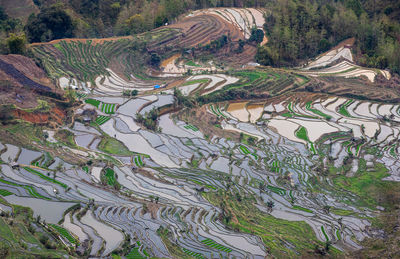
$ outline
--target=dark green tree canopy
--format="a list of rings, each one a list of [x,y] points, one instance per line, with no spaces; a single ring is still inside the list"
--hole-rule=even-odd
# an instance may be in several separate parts
[[[74,26],[71,18],[63,9],[61,5],[56,5],[48,8],[42,9],[40,13],[36,16],[32,15],[28,20],[26,27],[27,34],[30,42],[39,42],[50,41],[50,40],[63,38],[72,37],[73,35]]]

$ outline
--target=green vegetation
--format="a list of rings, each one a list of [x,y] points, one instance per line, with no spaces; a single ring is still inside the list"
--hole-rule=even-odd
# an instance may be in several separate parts
[[[260,69],[245,70],[233,72],[229,75],[240,78],[238,82],[224,86],[223,88],[206,95],[197,97],[197,102],[201,104],[222,102],[222,101],[246,99],[257,99],[266,98],[280,94],[290,89],[296,88],[299,86],[295,82],[295,76],[291,74],[279,72],[271,69],[259,68]]]
[[[9,204],[2,200],[1,203],[11,206],[13,210],[13,214],[3,213],[0,217],[0,251],[2,259],[3,258],[63,258],[71,256],[76,256],[73,252],[69,253],[62,243],[58,239],[50,238],[53,236],[42,224],[36,223],[33,217],[33,211],[29,208]],[[29,248],[26,244],[30,244]]]
[[[62,130],[58,130],[54,136],[58,141],[63,143],[68,146],[73,148],[77,147],[76,143],[75,142],[75,137],[74,133],[66,129],[60,129]]]
[[[141,156],[135,156],[134,161],[136,165],[136,166],[141,167],[143,167],[144,164],[142,160]]]
[[[310,141],[308,137],[306,128],[302,126],[301,125],[295,133],[297,138],[298,137],[300,139],[304,140],[308,142]]]
[[[107,136],[103,136],[100,142],[97,147],[100,150],[107,153],[122,156],[129,156],[135,154],[129,150],[122,142],[114,138]]]
[[[203,84],[208,82],[210,80],[206,79],[196,79],[198,80],[193,80],[187,81],[183,84],[182,85],[182,86],[186,86],[196,84]]]
[[[265,187],[269,188],[268,189],[275,193],[279,195],[284,196],[286,195],[286,190],[285,190],[281,188],[269,185]]]
[[[191,60],[187,62],[186,63],[187,66],[201,67],[202,66],[197,64],[193,61]]]
[[[116,104],[105,103],[95,99],[87,98],[89,99],[85,99],[85,103],[90,104],[96,107],[96,108],[100,108],[102,112],[106,113],[107,114],[114,114],[116,106]]]
[[[162,225],[157,230],[157,234],[158,234],[170,253],[173,258],[178,258],[187,259],[195,257],[199,259],[202,258],[192,254],[189,255],[189,253],[193,253],[192,252],[184,248],[182,248],[175,244],[175,242],[170,240],[173,240],[173,236],[171,232],[166,228],[165,229]]]
[[[126,255],[126,258],[129,259],[145,259],[146,257],[139,252],[139,247],[135,246],[131,251],[130,253]]]
[[[107,114],[114,114],[115,110],[116,104],[102,103],[101,107],[101,111]]]
[[[357,214],[353,211],[347,210],[336,208],[332,208],[331,207],[330,212],[340,216],[349,216]]]
[[[160,129],[158,128],[157,127],[157,122],[159,114],[159,113],[158,109],[154,108],[149,112],[147,112],[143,115],[139,113],[136,114],[136,117],[135,121],[141,124],[145,127],[150,130],[157,131]]]
[[[51,228],[52,227],[65,238],[72,244],[77,244],[78,242],[67,230],[62,227],[59,226],[54,224],[50,224]]]
[[[240,136],[240,142],[246,145],[255,146],[257,141],[257,138],[254,137],[247,134],[241,133]]]
[[[229,192],[221,192],[213,192],[203,193],[204,197],[213,204],[221,207],[224,216],[229,218],[229,211],[238,221],[229,220],[226,224],[237,231],[256,235],[260,236],[263,242],[272,255],[279,258],[297,257],[301,255],[308,257],[313,253],[315,246],[319,246],[323,244],[318,241],[311,227],[306,222],[288,221],[276,218],[260,211],[252,204],[256,202],[252,197],[244,197],[241,202],[234,198],[233,194]],[[335,249],[330,249],[329,252],[332,256],[336,256],[341,252]],[[286,241],[291,244],[291,248],[285,246]],[[286,240],[282,243],[280,240]]]
[[[40,172],[28,167],[23,167],[25,170],[29,172],[37,175],[41,178],[45,180],[59,185],[64,188],[65,188],[69,187],[67,185],[56,180],[45,175]]]
[[[395,198],[394,194],[400,191],[400,184],[395,182],[383,181],[382,179],[389,175],[384,165],[376,163],[373,171],[358,171],[354,177],[348,177],[341,175],[334,176],[332,180],[335,185],[340,188],[351,192],[355,194],[359,197],[358,202],[359,206],[366,206],[372,209],[379,205],[388,208],[395,206],[392,200]]]
[[[329,242],[329,238],[325,231],[324,226],[321,226],[321,230],[327,242],[328,240]]]
[[[306,103],[306,109],[314,113],[315,114],[324,118],[327,120],[333,119],[332,118],[332,116],[326,114],[317,109],[313,108],[312,107],[312,103],[311,101]]]
[[[26,25],[26,28],[30,42],[41,42],[53,40],[53,39],[68,38],[73,36],[74,25],[71,17],[65,10],[62,5],[54,5],[48,8],[43,8],[39,14],[30,16]]]
[[[91,104],[92,105],[96,107],[97,109],[101,103],[101,101],[93,99],[87,98],[89,99],[85,99],[85,103]]]
[[[32,197],[42,199],[50,200],[50,198],[43,196],[37,192],[35,188],[29,185],[25,185],[19,184],[9,181],[5,180],[0,178],[0,182],[6,184],[14,186],[19,186],[24,188]]]
[[[353,117],[348,113],[347,108],[350,105],[355,101],[351,99],[352,100],[348,100],[347,102],[340,106],[338,112],[342,115],[346,117]]]
[[[251,153],[248,149],[247,147],[240,145],[239,148],[242,152],[242,153],[246,155]]]
[[[344,39],[355,37],[355,45],[353,49],[362,65],[383,68],[389,68],[399,73],[400,65],[400,52],[396,51],[400,46],[396,36],[400,31],[400,24],[394,16],[398,15],[399,6],[395,7],[387,1],[378,1],[376,4],[373,0],[359,1],[316,2],[312,4],[293,0],[287,1],[280,0],[267,5],[271,12],[267,15],[265,29],[269,40],[267,44],[258,48],[256,59],[260,64],[279,66],[296,65],[302,60],[314,57],[321,53],[326,51]],[[382,10],[385,5],[391,8],[387,12]]]
[[[15,194],[7,190],[1,189],[0,190],[0,195],[3,196],[8,196],[13,194]]]
[[[189,124],[188,124],[184,126],[185,129],[189,129],[195,132],[199,131],[199,130],[196,126]]]
[[[202,244],[203,242],[203,244],[212,248],[214,248],[222,251],[225,252],[229,253],[232,252],[232,249],[224,246],[220,244],[209,238],[207,238],[201,241]]]
[[[95,121],[98,125],[102,125],[103,124],[109,120],[111,119],[111,117],[102,115],[99,115],[96,119],[96,121]]]
[[[189,255],[190,256],[192,256],[196,258],[201,259],[205,257],[200,253],[194,252],[189,250],[185,248],[182,248],[183,252]]]
[[[105,170],[105,174],[104,174],[107,179],[107,184],[113,186],[116,180],[115,178],[115,174],[114,170],[113,170],[110,168],[106,168]]]
[[[298,210],[304,211],[309,213],[313,213],[313,211],[309,209],[296,205],[295,205],[291,208]]]
[[[7,39],[7,45],[10,53],[13,54],[18,54],[22,55],[25,54],[26,50],[26,38],[24,34],[17,35],[13,33],[11,33]]]

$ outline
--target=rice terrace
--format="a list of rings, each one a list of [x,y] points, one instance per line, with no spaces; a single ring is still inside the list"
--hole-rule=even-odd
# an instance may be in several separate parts
[[[115,1],[111,0],[57,1],[0,1],[0,125],[0,258],[371,258],[400,258],[400,41],[400,4],[389,0],[369,0],[319,1],[272,0],[248,1],[200,1],[178,0]]]

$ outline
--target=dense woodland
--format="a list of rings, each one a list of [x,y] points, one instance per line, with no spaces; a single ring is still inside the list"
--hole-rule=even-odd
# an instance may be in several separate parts
[[[265,7],[267,11],[265,28],[270,42],[265,46],[259,47],[256,58],[258,62],[265,65],[280,66],[293,66],[298,65],[308,58],[313,57],[327,50],[339,42],[350,37],[355,37],[356,43],[354,48],[358,63],[365,66],[384,68],[388,68],[395,72],[400,73],[400,2],[395,0],[277,0],[273,1],[261,0],[254,1],[246,0],[97,0],[76,0],[54,1],[34,0],[40,10],[39,14],[31,14],[25,25],[18,19],[9,17],[0,6],[0,35],[2,39],[0,49],[1,53],[24,53],[25,42],[42,42],[60,38],[73,37],[104,37],[128,35],[147,31],[167,23],[171,23],[180,15],[190,10],[212,7],[228,6],[232,7]]]
[[[300,61],[326,51],[333,46],[343,40],[352,37],[356,38],[355,50],[359,65],[381,68],[389,68],[398,73],[400,72],[400,32],[399,15],[400,1],[354,0],[331,1],[323,0],[311,1],[277,0],[278,4],[268,6],[271,11],[267,16],[265,27],[269,40],[267,45],[258,49],[257,60],[264,65],[283,66],[298,65]]]

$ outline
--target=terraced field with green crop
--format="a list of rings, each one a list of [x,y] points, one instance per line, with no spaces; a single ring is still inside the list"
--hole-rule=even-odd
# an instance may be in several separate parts
[[[309,68],[322,61],[318,59],[301,68],[275,68],[262,66],[250,61],[232,63],[233,58],[257,53],[256,43],[250,41],[253,26],[264,31],[264,10],[256,8],[223,8],[198,11],[144,34],[111,39],[64,39],[29,46],[29,52],[46,71],[50,80],[66,91],[68,97],[49,104],[51,112],[65,111],[64,122],[22,123],[26,110],[16,110],[0,128],[0,194],[1,198],[0,233],[0,253],[3,246],[10,248],[10,258],[22,258],[20,251],[26,251],[26,257],[39,258],[217,258],[350,258],[372,247],[381,252],[385,241],[393,237],[396,223],[392,215],[397,215],[400,187],[399,164],[400,107],[393,95],[392,83],[380,87],[389,96],[385,102],[359,95],[348,95],[348,90],[340,87],[377,87],[369,77],[384,72],[356,67],[351,63],[338,62]],[[246,43],[242,54],[238,49],[231,57],[227,52],[236,49],[239,39]],[[336,51],[349,54],[350,49],[339,47]],[[177,59],[160,68],[171,56]],[[383,84],[384,77],[377,77],[377,84]],[[49,114],[39,112],[37,117],[44,118]]]

